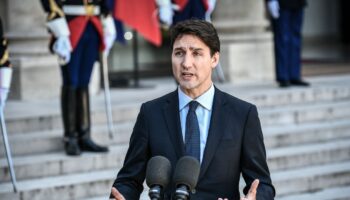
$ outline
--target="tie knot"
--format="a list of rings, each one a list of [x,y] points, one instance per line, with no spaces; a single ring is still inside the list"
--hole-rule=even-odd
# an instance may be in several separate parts
[[[200,104],[196,101],[191,101],[189,104],[189,112],[194,112],[198,106]]]

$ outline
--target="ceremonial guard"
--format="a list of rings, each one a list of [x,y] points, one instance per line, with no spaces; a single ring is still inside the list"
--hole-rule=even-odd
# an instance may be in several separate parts
[[[52,36],[50,48],[52,52],[58,55],[61,69],[63,82],[61,94],[61,104],[64,132],[64,146],[67,155],[80,155],[82,151],[97,152],[107,152],[108,148],[97,144],[91,140],[91,128],[89,97],[88,87],[94,62],[99,59],[99,52],[103,50],[106,55],[112,46],[116,36],[115,26],[106,0],[41,0],[44,10],[48,13],[47,26]]]
[[[2,22],[0,17],[0,107],[1,111],[4,108],[5,104],[8,94],[12,75],[12,70],[11,65],[9,59],[9,53],[7,47],[7,41],[4,37],[3,35]]]
[[[275,57],[276,69],[276,78],[279,86],[283,88],[291,86],[309,86],[310,84],[302,79],[301,51],[302,49],[302,27],[304,15],[304,10],[307,4],[307,0],[267,0],[267,8],[271,17],[274,36]]]
[[[156,0],[159,10],[159,16],[161,23],[170,26],[178,22],[183,21],[189,19],[200,19],[210,21],[210,16],[215,7],[216,0]]]
[[[15,173],[11,152],[10,145],[8,139],[7,129],[6,126],[4,112],[5,105],[8,95],[10,87],[12,75],[12,71],[11,64],[9,60],[9,53],[7,47],[7,41],[4,37],[2,26],[2,21],[0,17],[0,128],[2,136],[2,140],[5,148],[6,157],[7,157],[8,168],[11,176],[11,180],[13,185],[14,192],[18,191],[17,187],[17,183]]]

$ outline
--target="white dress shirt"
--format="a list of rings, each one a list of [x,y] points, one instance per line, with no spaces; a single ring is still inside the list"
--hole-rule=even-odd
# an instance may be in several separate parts
[[[193,99],[185,94],[181,89],[180,87],[178,88],[179,106],[180,117],[182,134],[183,138],[183,141],[185,141],[186,125],[186,119],[189,108],[189,104],[192,100],[196,101],[200,104],[199,105],[196,110],[196,113],[199,125],[200,133],[200,162],[202,162],[205,148],[207,140],[210,123],[211,116],[212,112],[212,108],[214,96],[215,89],[213,85],[213,83],[210,88],[204,93],[202,95],[195,99]]]

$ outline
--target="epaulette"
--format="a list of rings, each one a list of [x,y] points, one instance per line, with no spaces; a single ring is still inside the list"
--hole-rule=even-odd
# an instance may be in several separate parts
[[[0,59],[0,66],[4,64],[8,61],[9,57],[9,53],[6,47],[4,51],[4,52],[1,58]],[[0,43],[2,43],[1,45],[5,47],[7,46],[7,42],[6,39],[2,39],[4,40]]]
[[[55,0],[49,0],[50,9],[51,11],[48,16],[48,21],[52,20],[56,18],[63,17],[65,16],[63,10],[56,4]]]

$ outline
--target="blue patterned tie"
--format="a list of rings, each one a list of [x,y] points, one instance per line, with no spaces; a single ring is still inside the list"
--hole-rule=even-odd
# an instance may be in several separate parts
[[[199,103],[195,101],[191,101],[189,104],[189,109],[186,120],[185,141],[186,155],[192,156],[200,161],[200,131],[198,123],[198,120],[195,112],[197,107],[198,107]]]

